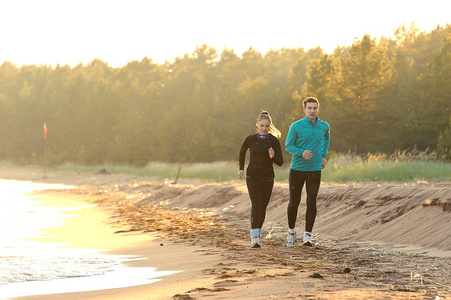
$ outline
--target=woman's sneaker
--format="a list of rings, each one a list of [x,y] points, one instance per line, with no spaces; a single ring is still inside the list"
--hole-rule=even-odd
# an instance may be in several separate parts
[[[287,247],[294,247],[295,245],[295,243],[296,233],[288,233],[286,244]]]
[[[254,236],[256,237],[251,237],[251,248],[261,248],[260,239],[260,237],[258,236]]]
[[[313,246],[312,242],[311,241],[311,233],[309,232],[305,232],[303,238],[303,245],[306,246]]]

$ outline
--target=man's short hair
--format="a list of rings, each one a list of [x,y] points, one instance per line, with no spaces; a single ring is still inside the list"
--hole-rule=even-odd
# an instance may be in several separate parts
[[[308,102],[309,103],[317,103],[318,108],[319,106],[319,101],[314,97],[310,97],[306,98],[303,102],[303,107],[306,108]]]

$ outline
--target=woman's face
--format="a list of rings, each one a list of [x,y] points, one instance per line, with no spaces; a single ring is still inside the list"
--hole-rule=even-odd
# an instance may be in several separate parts
[[[260,121],[259,121],[257,125],[258,129],[258,133],[263,136],[267,135],[270,129],[270,125],[271,125],[269,120],[263,119]]]

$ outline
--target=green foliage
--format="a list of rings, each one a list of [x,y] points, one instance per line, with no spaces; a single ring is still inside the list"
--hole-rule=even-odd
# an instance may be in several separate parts
[[[438,140],[437,149],[437,159],[442,161],[451,162],[451,116],[450,119],[448,128],[446,128],[444,132],[440,133]]]
[[[397,116],[399,125],[403,130],[403,134],[398,137],[399,148],[407,148],[414,144],[422,149],[436,147],[439,133],[444,131],[447,125],[447,121],[451,113],[450,83],[449,85],[451,59],[450,54],[451,26],[444,28],[437,27],[437,29],[428,34],[423,32],[419,34],[411,31],[406,33],[397,49],[396,62],[396,68],[399,75],[397,86],[399,97],[399,107],[403,107],[404,113]]]
[[[232,50],[224,49],[219,55],[216,49],[201,44],[193,53],[163,64],[154,64],[151,58],[145,57],[140,61],[133,61],[121,68],[113,68],[98,58],[86,65],[49,67],[32,65],[19,67],[5,61],[0,67],[0,160],[23,164],[36,162],[53,166],[69,163],[91,165],[124,165],[143,167],[154,161],[178,164],[207,163],[217,161],[236,161],[240,145],[247,135],[255,132],[255,120],[262,109],[270,111],[275,124],[282,132],[281,145],[292,122],[303,117],[302,100],[309,96],[316,96],[320,101],[320,117],[331,125],[330,153],[391,153],[396,149],[409,149],[416,146],[421,150],[430,149],[436,152],[439,160],[449,160],[449,120],[451,112],[451,84],[451,26],[439,27],[428,33],[402,27],[397,30],[395,40],[384,38],[378,40],[365,35],[348,47],[337,47],[333,54],[325,54],[320,47],[305,51],[301,48],[272,50],[263,55],[251,47],[239,57]],[[45,121],[48,128],[48,138],[44,143],[42,127]],[[285,161],[289,161],[290,155],[284,152]]]

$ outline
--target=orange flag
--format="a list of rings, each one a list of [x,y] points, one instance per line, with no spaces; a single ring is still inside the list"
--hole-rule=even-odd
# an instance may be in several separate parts
[[[47,137],[47,133],[48,131],[47,126],[45,121],[43,126],[44,130],[44,139],[48,138]]]

